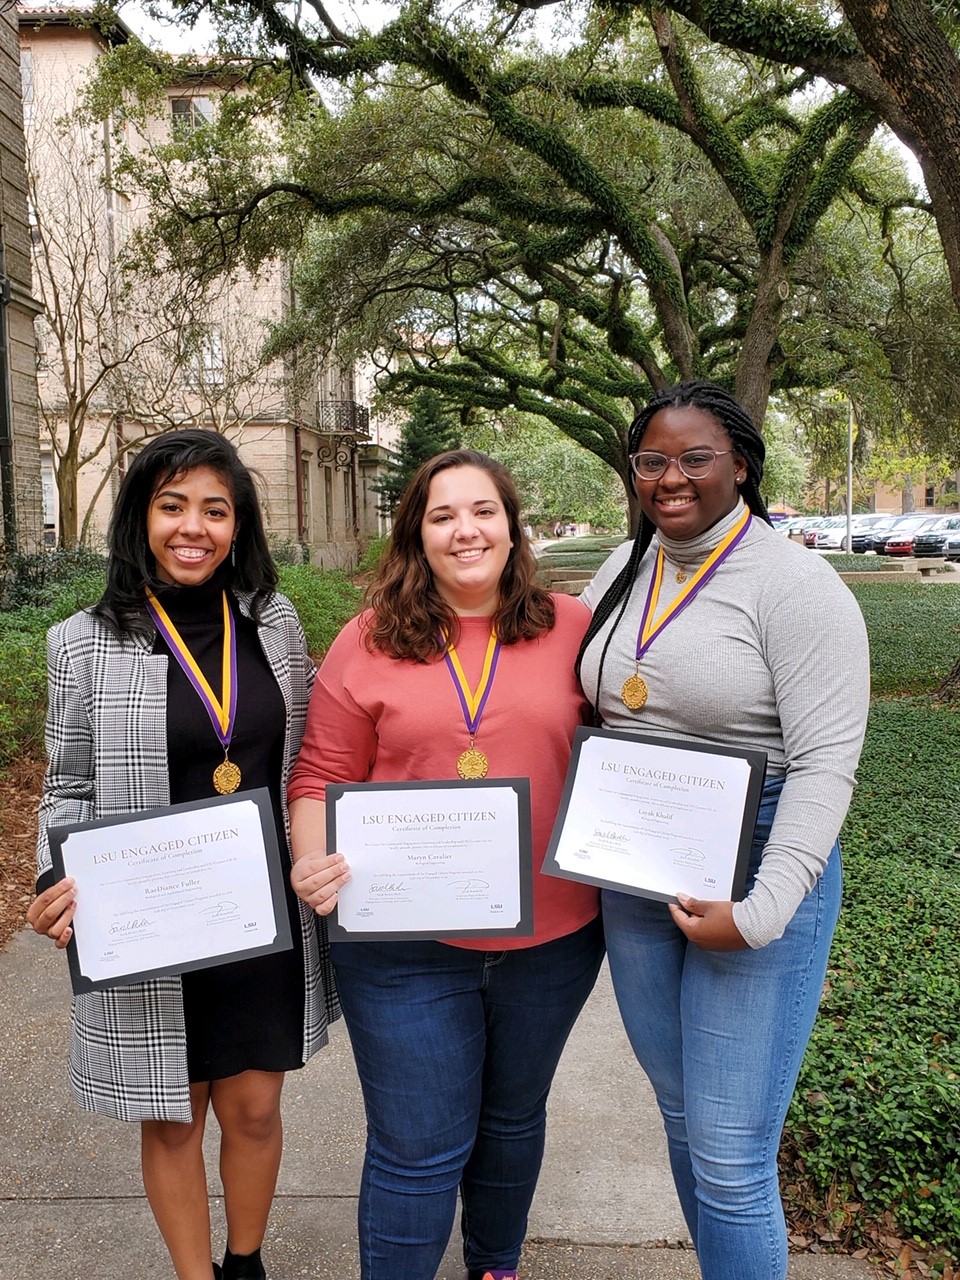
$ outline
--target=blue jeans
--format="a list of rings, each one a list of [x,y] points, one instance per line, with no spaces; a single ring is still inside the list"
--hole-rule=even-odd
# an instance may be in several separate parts
[[[358,1212],[361,1280],[434,1280],[450,1236],[460,1188],[465,1262],[469,1269],[510,1269],[517,1265],[543,1155],[547,1096],[566,1039],[595,981],[604,953],[600,918],[575,933],[538,946],[510,951],[474,951],[429,941],[334,943],[331,948],[342,1004],[363,1091],[368,1130]]]
[[[684,1216],[698,1254],[703,1280],[784,1280],[787,1274],[787,1239],[777,1177],[777,1155],[783,1124],[818,1008],[841,897],[840,849],[835,845],[823,875],[799,907],[781,939],[755,951],[709,952],[688,943],[662,903],[608,890],[601,897],[612,978],[623,1021],[638,1060],[654,1086],[666,1130],[671,1167]],[[783,779],[766,782],[751,858],[749,889],[772,823]]]

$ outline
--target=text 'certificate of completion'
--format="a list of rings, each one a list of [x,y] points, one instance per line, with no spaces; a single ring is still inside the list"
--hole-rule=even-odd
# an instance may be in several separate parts
[[[544,864],[543,872],[665,901],[676,901],[678,891],[703,900],[738,900],[742,897],[767,758],[762,751],[606,730],[578,728],[561,807]]]
[[[75,993],[201,968],[291,948],[292,943],[273,813],[268,789],[262,788],[234,795],[49,830],[55,873],[77,881],[77,907],[67,955]]]
[[[328,849],[346,856],[352,879],[339,890],[337,909],[330,919],[330,937],[337,940],[390,940],[452,936],[532,936],[533,928],[529,782],[526,778],[405,783],[329,784],[326,789]]]

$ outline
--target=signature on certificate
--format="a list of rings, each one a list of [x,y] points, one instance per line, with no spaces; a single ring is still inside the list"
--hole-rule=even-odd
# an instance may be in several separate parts
[[[466,878],[466,879],[450,881],[447,887],[452,889],[459,893],[478,893],[489,889],[491,885],[487,881],[477,878]]]
[[[153,927],[153,920],[137,917],[126,921],[115,921],[110,924],[109,931],[110,936],[127,935],[135,935]]]
[[[233,900],[221,900],[203,909],[200,914],[205,916],[210,920],[230,918],[238,913],[238,906]]]
[[[703,867],[705,856],[702,850],[692,846],[673,846],[670,851],[673,856],[674,865],[690,867]]]

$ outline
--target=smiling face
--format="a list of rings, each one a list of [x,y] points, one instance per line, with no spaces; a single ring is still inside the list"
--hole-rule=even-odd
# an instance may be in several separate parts
[[[465,616],[494,614],[499,604],[500,583],[511,549],[509,520],[501,497],[492,476],[477,466],[448,467],[437,473],[430,482],[420,530],[424,553],[440,595],[457,613]]]
[[[666,536],[681,541],[690,540],[707,530],[735,508],[738,500],[738,482],[742,483],[746,476],[746,463],[738,453],[720,453],[709,476],[694,481],[683,475],[676,463],[670,463],[661,477],[654,482],[635,478],[635,487],[643,514]],[[656,451],[671,457],[677,457],[689,449],[706,448],[718,451],[731,450],[731,440],[719,421],[706,411],[692,406],[663,408],[653,415],[641,439],[639,451]]]
[[[229,486],[218,473],[207,467],[197,467],[162,483],[152,496],[147,515],[147,537],[149,548],[155,558],[157,578],[162,582],[187,586],[200,584],[208,580],[229,555],[237,526],[233,500]]]

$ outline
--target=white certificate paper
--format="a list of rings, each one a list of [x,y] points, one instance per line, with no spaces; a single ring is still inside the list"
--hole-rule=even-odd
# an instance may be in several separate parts
[[[177,973],[287,948],[292,945],[269,791],[259,789],[235,795],[50,830],[51,847],[58,876],[69,875],[77,881],[77,907],[68,955],[75,992],[130,983],[163,974]]]
[[[327,785],[327,848],[346,855],[352,878],[338,893],[338,906],[330,921],[330,937],[339,941],[481,936],[531,936],[533,932],[529,794],[528,779],[492,779],[463,782]]]
[[[731,749],[710,744],[580,727],[577,732],[563,800],[543,868],[546,873],[609,887],[664,901],[675,901],[679,891],[704,900],[738,900],[742,897],[766,761],[763,751]]]

